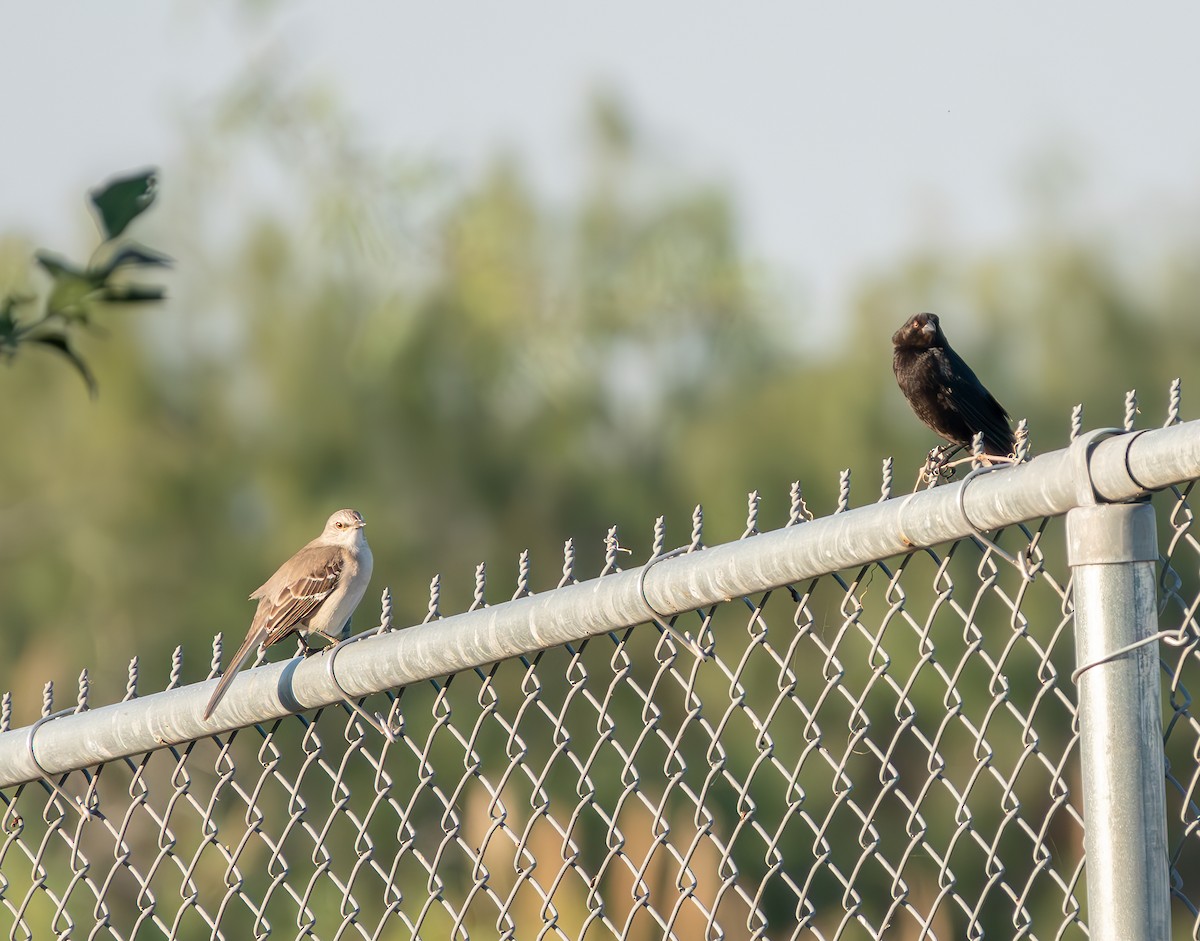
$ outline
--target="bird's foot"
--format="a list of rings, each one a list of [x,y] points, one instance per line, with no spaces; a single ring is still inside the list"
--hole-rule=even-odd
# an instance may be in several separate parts
[[[310,653],[322,653],[327,652],[342,643],[342,638],[337,637],[324,631],[313,631],[310,636],[319,636],[326,644],[321,647],[310,647],[305,643],[306,650]]]
[[[340,639],[335,637],[324,631],[316,630],[304,635],[298,635],[299,654],[306,658],[314,654],[320,653],[327,650],[341,642]],[[324,646],[313,646],[308,643],[308,638],[314,636],[318,636],[326,642]]]
[[[925,461],[920,470],[914,488],[914,492],[920,489],[930,489],[942,480],[952,480],[955,474],[954,468],[960,462],[948,463],[949,458],[959,451],[962,446],[946,444],[936,446],[930,450]]]
[[[953,469],[964,464],[973,464],[978,462],[978,466],[988,467],[1000,465],[1014,465],[1022,462],[1013,454],[1005,455],[980,454],[968,456],[944,465],[943,471],[949,470],[953,477]]]

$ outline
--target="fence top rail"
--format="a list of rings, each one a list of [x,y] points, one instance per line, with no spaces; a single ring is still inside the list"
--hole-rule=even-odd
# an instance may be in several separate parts
[[[339,649],[334,676],[329,654],[274,663],[241,673],[208,723],[200,717],[216,679],[71,714],[0,734],[0,787],[9,787],[341,702],[345,693],[357,698],[563,644],[690,611],[1032,519],[1058,515],[1090,502],[1123,502],[1200,476],[1200,420],[1124,434],[1115,429],[1084,434],[1068,448],[1040,455],[1023,464],[709,548],[651,560],[644,566],[363,639]]]

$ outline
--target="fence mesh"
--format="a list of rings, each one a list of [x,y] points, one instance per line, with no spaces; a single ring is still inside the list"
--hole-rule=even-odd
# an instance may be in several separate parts
[[[1002,532],[1000,545],[1031,548],[1031,581],[971,538],[696,611],[677,619],[708,653],[703,661],[652,624],[368,697],[366,709],[386,713],[399,736],[390,743],[346,707],[328,708],[2,791],[0,918],[10,938],[686,938],[1078,938],[1087,937],[1070,589],[1061,519],[1046,519]],[[1200,602],[1200,545],[1193,531],[1188,488],[1158,494],[1163,628],[1180,629],[1179,643],[1162,646],[1169,824],[1176,937],[1200,937],[1199,727],[1187,686],[1200,680],[1194,615]],[[67,799],[83,798],[94,810],[83,817]]]

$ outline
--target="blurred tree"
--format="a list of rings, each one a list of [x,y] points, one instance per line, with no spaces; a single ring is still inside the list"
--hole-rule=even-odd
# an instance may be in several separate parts
[[[6,531],[21,512],[37,511],[44,532],[17,552],[7,540],[0,609],[12,640],[11,678],[47,675],[71,635],[102,677],[135,651],[150,657],[223,628],[239,634],[250,611],[242,597],[272,560],[339,504],[358,504],[368,517],[380,578],[394,588],[401,620],[423,615],[425,589],[435,568],[447,572],[447,610],[469,596],[474,562],[489,560],[494,584],[509,584],[519,548],[533,549],[535,585],[557,581],[562,538],[580,539],[580,572],[594,571],[609,523],[641,552],[654,516],[666,513],[672,545],[686,539],[692,502],[706,502],[709,543],[740,533],[747,489],[763,490],[763,520],[783,520],[788,482],[800,476],[814,507],[830,506],[841,467],[855,468],[855,502],[873,497],[878,461],[895,452],[901,481],[931,443],[893,387],[888,337],[907,311],[939,308],[960,347],[1015,414],[1030,417],[1035,449],[1061,444],[1074,401],[1104,403],[1095,423],[1119,421],[1119,385],[1159,390],[1183,368],[1198,283],[1186,244],[1173,249],[1160,282],[1133,287],[1095,234],[1082,238],[1041,219],[1023,247],[965,259],[927,250],[865,279],[836,349],[790,354],[772,285],[744,255],[732,198],[718,186],[690,179],[647,150],[631,116],[611,97],[593,101],[579,198],[553,207],[533,187],[512,155],[463,178],[448,167],[370,152],[348,115],[320,90],[290,85],[265,65],[192,126],[155,234],[188,262],[178,279],[180,297],[159,317],[139,325],[140,346],[106,345],[98,353],[113,393],[97,410],[59,399],[34,367],[6,375],[9,398],[42,388],[46,408],[9,415],[10,440],[39,440],[37,451],[7,449],[0,459],[0,483],[10,495]],[[1064,349],[1088,370],[1064,369]]]
[[[161,316],[137,324],[137,344],[105,344],[95,353],[107,394],[96,409],[63,391],[34,360],[3,375],[8,400],[39,401],[39,408],[8,411],[0,460],[0,623],[7,652],[0,687],[17,686],[16,722],[33,719],[44,679],[71,686],[81,666],[91,666],[95,702],[119,697],[127,658],[141,656],[145,690],[166,681],[170,649],[186,645],[185,682],[207,674],[209,637],[219,629],[240,638],[253,609],[244,597],[337,506],[356,505],[367,517],[378,574],[356,627],[372,626],[377,592],[390,584],[400,625],[423,618],[430,575],[446,572],[445,612],[467,606],[476,561],[490,562],[489,601],[509,597],[519,549],[532,549],[535,590],[558,582],[562,539],[580,539],[579,577],[598,572],[604,530],[613,522],[642,559],[656,514],[668,515],[670,545],[687,541],[691,504],[705,502],[708,544],[737,537],[744,525],[746,490],[762,489],[762,529],[785,522],[788,484],[799,476],[818,515],[832,508],[838,469],[855,469],[854,505],[876,500],[879,461],[895,453],[899,485],[909,482],[932,441],[906,407],[890,373],[890,332],[913,310],[937,309],[958,348],[1016,415],[1030,418],[1035,450],[1064,445],[1070,406],[1088,403],[1087,425],[1119,424],[1123,389],[1139,385],[1157,410],[1172,375],[1187,376],[1200,292],[1194,244],[1178,243],[1148,272],[1126,273],[1106,240],[1041,218],[1019,245],[969,257],[925,248],[863,279],[836,348],[792,353],[772,284],[744,252],[732,195],[651,154],[629,113],[610,97],[592,102],[581,192],[560,206],[540,195],[514,155],[499,155],[476,173],[372,152],[345,111],[320,90],[288,85],[270,65],[251,75],[191,127],[154,230],[183,264],[176,298]],[[25,247],[1,243],[0,272],[12,273]],[[1028,603],[1030,620],[1061,617],[1050,599]],[[860,588],[864,599],[879,602],[879,579]],[[816,615],[836,623],[835,598]],[[1001,611],[994,618],[998,637],[1011,630]],[[997,762],[1022,744],[998,743]]]
[[[761,384],[782,364],[770,339],[771,318],[741,248],[729,195],[707,183],[675,179],[664,189],[641,193],[648,171],[632,122],[611,99],[594,104],[587,176],[578,203],[553,209],[531,188],[514,157],[498,157],[477,178],[457,182],[446,169],[368,156],[343,113],[315,94],[257,76],[240,86],[191,137],[158,231],[175,255],[187,258],[169,314],[146,327],[141,347],[103,350],[104,370],[119,377],[99,414],[84,415],[60,402],[59,433],[43,437],[38,459],[2,460],[0,481],[48,521],[47,534],[12,561],[0,597],[4,625],[46,625],[15,640],[8,682],[30,676],[21,700],[53,669],[65,636],[76,636],[100,687],[120,682],[119,663],[136,652],[152,659],[187,639],[193,676],[207,671],[206,638],[219,629],[240,633],[251,610],[243,595],[262,578],[262,566],[338,505],[363,508],[380,574],[373,592],[391,584],[401,620],[421,617],[434,567],[446,570],[446,610],[469,597],[475,561],[493,562],[493,597],[507,597],[519,548],[533,549],[536,585],[558,582],[563,538],[580,537],[580,574],[595,570],[607,525],[620,522],[634,544],[648,544],[654,514],[671,513],[676,542],[687,537],[692,495],[678,490],[679,469],[715,443],[696,441],[695,425],[715,403]],[[282,204],[250,201],[245,225],[210,241],[205,234],[229,226],[213,193],[239,190],[265,155],[275,155],[266,176]],[[13,379],[35,384],[33,371]]]

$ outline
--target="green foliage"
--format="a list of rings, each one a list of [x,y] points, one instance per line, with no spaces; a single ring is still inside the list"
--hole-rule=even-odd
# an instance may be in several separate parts
[[[73,328],[90,325],[93,311],[100,304],[135,304],[162,300],[166,294],[162,287],[138,284],[127,280],[123,274],[132,269],[170,266],[169,257],[136,244],[119,244],[115,242],[129,224],[153,203],[157,180],[155,171],[147,170],[128,176],[115,178],[89,193],[105,238],[88,265],[81,267],[60,256],[41,250],[34,255],[38,264],[52,280],[40,315],[26,323],[17,317],[17,309],[34,304],[37,298],[14,292],[0,299],[0,354],[11,361],[22,344],[36,344],[61,354],[79,372],[93,398],[98,388],[94,373],[73,345]]]
[[[876,500],[880,459],[895,454],[897,488],[909,484],[932,442],[894,388],[889,335],[912,310],[936,309],[956,346],[1015,416],[1030,418],[1035,452],[1065,445],[1071,405],[1087,403],[1087,426],[1120,424],[1123,390],[1136,385],[1157,414],[1172,376],[1189,376],[1200,295],[1192,244],[1178,244],[1138,278],[1120,273],[1115,249],[1091,235],[1050,228],[973,258],[920,250],[864,278],[833,349],[806,349],[809,321],[778,314],[789,307],[743,249],[734,195],[658,161],[625,111],[608,99],[596,104],[579,192],[557,203],[536,190],[515,156],[499,156],[474,173],[372,152],[342,112],[266,77],[233,95],[213,120],[195,127],[167,230],[189,257],[172,305],[134,329],[134,343],[102,345],[95,354],[107,390],[103,409],[87,408],[53,386],[35,362],[5,378],[9,400],[38,396],[41,408],[12,411],[0,460],[0,491],[9,494],[0,546],[0,624],[7,653],[0,686],[16,686],[16,724],[34,719],[44,679],[69,688],[82,665],[90,666],[95,702],[120,698],[127,659],[140,655],[144,677],[165,679],[171,649],[185,645],[184,683],[205,676],[212,633],[241,638],[252,610],[244,596],[343,504],[363,510],[376,560],[376,578],[355,626],[372,626],[379,590],[391,586],[399,625],[423,619],[430,576],[444,572],[443,611],[468,607],[476,562],[488,561],[490,603],[509,597],[519,549],[532,550],[534,591],[559,582],[562,540],[578,539],[580,577],[599,572],[603,532],[614,522],[637,561],[645,557],[655,515],[667,515],[669,546],[687,541],[693,504],[705,504],[707,544],[736,538],[744,528],[746,491],[762,491],[761,529],[786,521],[788,485],[798,477],[817,516],[833,510],[839,469],[854,469],[853,505]],[[159,300],[161,291],[125,281],[124,272],[168,261],[150,250],[125,244],[84,268],[43,253],[38,261],[52,279],[42,345],[73,357],[68,329],[87,324],[95,301]],[[265,158],[284,201],[222,204],[213,196],[244,185],[243,166]],[[94,197],[106,235],[117,237],[154,190],[123,185],[117,197]],[[29,294],[13,289],[0,304],[0,347],[10,356],[35,326],[17,318]],[[838,631],[844,597],[827,582],[812,606],[816,634]],[[999,657],[1012,633],[1011,613],[982,606],[979,624]],[[1058,599],[1045,596],[1024,605],[1033,635],[1060,624]],[[877,572],[854,589],[868,608],[887,609],[885,578]],[[950,562],[959,585],[978,583],[968,545]],[[943,692],[930,684],[912,692],[918,709],[941,710]],[[930,602],[917,577],[906,583],[912,611]],[[999,763],[1024,746],[1016,733],[995,744]],[[1018,699],[1035,664],[1010,664]],[[873,669],[866,649],[844,669],[860,679]],[[775,677],[745,675],[746,688],[770,691]],[[958,624],[941,625],[943,650],[953,649]],[[730,750],[755,748],[749,735],[730,737]],[[827,787],[808,798],[817,806],[833,797]],[[920,651],[897,642],[897,662]],[[0,244],[0,272],[13,251]]]

